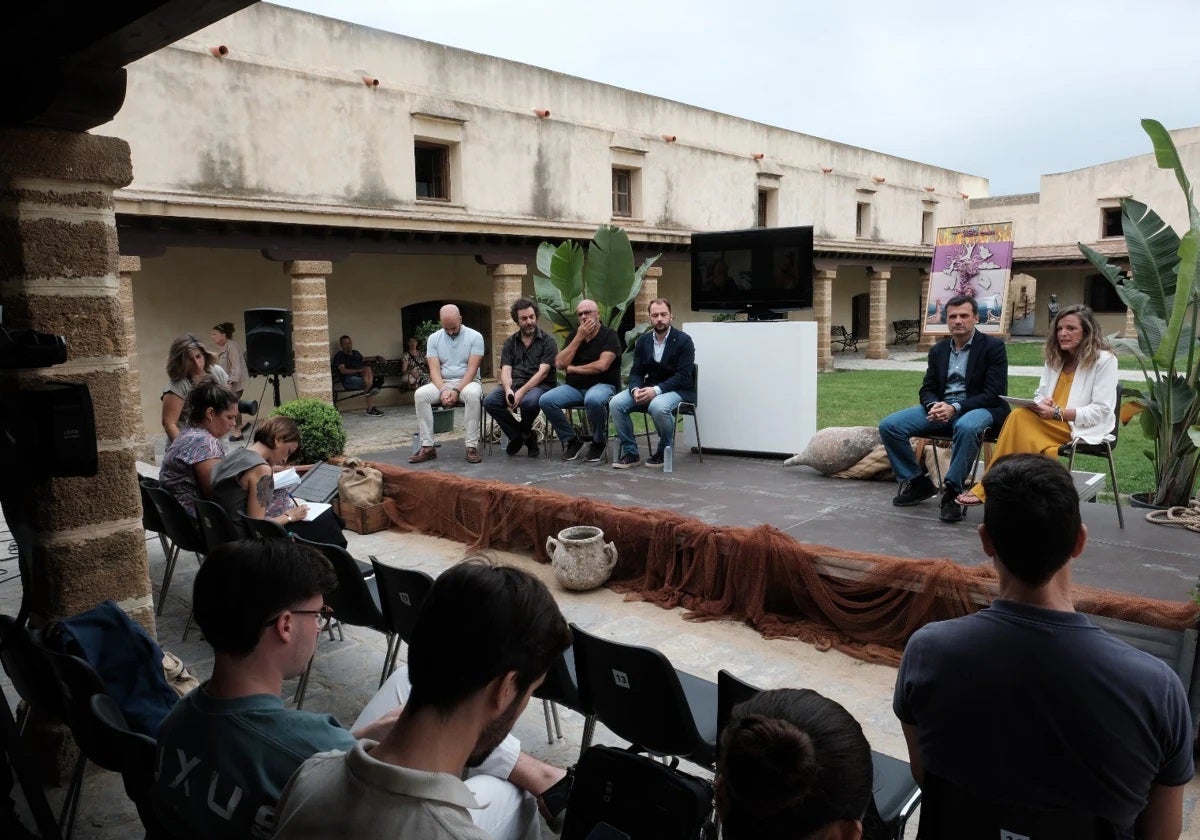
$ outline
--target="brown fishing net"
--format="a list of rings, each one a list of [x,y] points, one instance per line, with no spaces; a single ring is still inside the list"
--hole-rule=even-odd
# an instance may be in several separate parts
[[[664,511],[619,507],[542,489],[466,478],[458,475],[375,464],[383,472],[386,509],[395,527],[457,540],[472,550],[530,551],[539,562],[547,562],[545,538],[573,525],[597,525],[618,548],[618,563],[608,586],[632,599],[643,599],[667,608],[685,607],[688,620],[732,619],[747,622],[769,638],[792,636],[824,649],[832,647],[867,661],[897,664],[908,636],[926,623],[964,615],[985,606],[995,595],[996,574],[990,565],[966,567],[947,559],[913,559],[847,552],[828,546],[804,545],[770,525],[751,528],[709,525],[694,518]],[[1104,590],[1075,587],[1077,609],[1174,630],[1194,625],[1196,605],[1161,601]]]

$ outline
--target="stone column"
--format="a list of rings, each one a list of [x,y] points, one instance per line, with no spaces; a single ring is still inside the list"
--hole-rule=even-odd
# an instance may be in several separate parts
[[[140,365],[135,333],[135,311],[132,285],[133,275],[141,269],[141,257],[121,255],[118,262],[119,282],[118,297],[124,320],[125,336],[128,348],[128,380],[127,385],[130,394],[128,426],[133,438],[135,457],[144,463],[154,463],[154,446],[149,443],[144,426],[144,418],[141,404]]]
[[[283,262],[283,271],[291,277],[291,299],[293,315],[293,344],[295,356],[295,380],[299,397],[311,397],[332,403],[332,389],[326,284],[326,277],[332,273],[332,262],[323,260],[297,260]]]
[[[887,289],[891,274],[890,268],[874,270],[870,277],[869,290],[869,338],[866,359],[888,359],[889,355],[886,345],[888,324],[887,317]]]
[[[513,302],[522,296],[523,282],[528,270],[525,264],[499,264],[488,267],[492,280],[493,299],[491,328],[488,344],[492,359],[492,374],[499,380],[501,365],[500,359],[503,342],[517,329],[510,315],[510,308]]]
[[[827,372],[835,370],[832,356],[830,335],[832,304],[832,286],[837,274],[836,269],[819,269],[814,272],[814,313],[818,331],[817,358],[818,372]]]
[[[650,267],[644,276],[642,286],[633,304],[634,308],[635,324],[649,322],[648,306],[650,301],[659,298],[659,281],[663,272],[660,266],[655,265]]]

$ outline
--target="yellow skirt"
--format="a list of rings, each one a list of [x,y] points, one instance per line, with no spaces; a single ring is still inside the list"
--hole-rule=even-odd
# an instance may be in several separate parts
[[[996,443],[993,447],[993,454],[987,465],[989,469],[996,460],[1005,455],[1020,453],[1038,453],[1055,457],[1060,445],[1070,442],[1072,435],[1067,421],[1041,419],[1032,409],[1021,407],[1012,411],[1006,420]],[[971,493],[981,499],[985,499],[985,492],[981,481],[971,489]]]

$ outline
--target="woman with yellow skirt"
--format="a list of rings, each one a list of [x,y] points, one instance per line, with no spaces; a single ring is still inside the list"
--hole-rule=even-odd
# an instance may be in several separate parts
[[[1103,336],[1090,308],[1082,305],[1061,308],[1054,318],[1043,352],[1045,363],[1034,398],[1035,406],[1016,408],[1005,421],[988,466],[1002,456],[1015,453],[1039,453],[1054,457],[1059,447],[1075,438],[1094,445],[1111,438],[1116,421],[1118,366],[1110,346]],[[955,499],[961,506],[982,505],[985,495],[981,482]]]

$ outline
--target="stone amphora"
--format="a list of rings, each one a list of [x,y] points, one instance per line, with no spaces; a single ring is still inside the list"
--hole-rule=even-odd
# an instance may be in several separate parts
[[[605,543],[603,531],[595,526],[573,526],[561,530],[557,537],[548,536],[545,547],[557,578],[564,587],[571,590],[589,590],[603,585],[611,575],[617,559],[617,549],[612,542]]]

